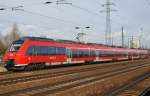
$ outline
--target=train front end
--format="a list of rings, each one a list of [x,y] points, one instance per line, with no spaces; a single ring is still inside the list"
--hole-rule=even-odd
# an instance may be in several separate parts
[[[8,69],[6,70],[11,70],[22,69],[23,67],[22,66],[18,66],[18,59],[21,58],[21,52],[20,54],[21,51],[20,50],[23,45],[24,41],[22,40],[17,40],[13,42],[6,52],[6,53],[3,59],[3,62],[4,66]]]

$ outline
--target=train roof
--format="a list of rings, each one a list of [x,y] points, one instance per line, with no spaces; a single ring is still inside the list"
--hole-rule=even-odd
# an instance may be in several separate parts
[[[21,40],[26,41],[30,40],[35,41],[56,41],[54,39],[41,37],[23,37],[18,40]]]
[[[143,52],[146,50],[139,49],[141,50],[137,49],[132,49],[126,48],[119,46],[110,46],[102,44],[92,43],[83,43],[75,41],[69,40],[65,40],[59,39],[55,40],[50,38],[38,37],[23,37],[18,40],[19,41],[29,41],[29,40],[33,41],[37,41],[50,42],[59,43],[66,44],[71,47],[72,45],[72,44],[76,46],[83,47],[88,47],[86,46],[91,47],[95,46],[93,47],[95,48],[100,48],[100,47],[104,49],[107,48],[108,49],[124,51],[126,50],[130,51],[134,52],[133,51],[139,52]]]
[[[98,45],[103,46],[112,47],[123,48],[120,46],[111,46],[102,44],[94,43],[84,43],[71,40],[55,39],[57,40],[55,40],[50,38],[38,37],[23,37],[18,40],[25,41],[31,40],[34,41],[49,41],[47,42],[52,41],[50,42],[54,41],[52,42],[58,42],[68,44],[79,44],[92,45]]]

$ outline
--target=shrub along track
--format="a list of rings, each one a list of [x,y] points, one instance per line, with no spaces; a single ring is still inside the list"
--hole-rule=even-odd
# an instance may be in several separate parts
[[[36,96],[41,94],[43,96],[42,94],[56,93],[62,90],[64,90],[70,88],[76,87],[76,86],[85,84],[99,80],[113,76],[120,74],[127,73],[125,72],[141,69],[139,68],[144,68],[147,66],[149,66],[148,61],[139,61],[139,64],[133,64],[136,63],[138,62],[135,62],[132,64],[128,64],[124,62],[124,64],[120,62],[120,64],[117,64],[117,67],[115,64],[97,65],[91,65],[84,67],[86,66],[82,66],[75,68],[66,70],[66,71],[62,70],[58,72],[58,71],[50,73],[49,72],[44,74],[45,73],[33,75],[29,76],[24,76],[20,78],[20,74],[18,78],[9,78],[1,79],[0,84],[0,94],[4,96],[9,96],[10,94],[16,96],[16,95],[21,93],[24,94],[31,94]],[[46,71],[41,71],[44,72]],[[28,78],[30,79],[25,79]],[[64,69],[66,69],[65,67]],[[83,67],[85,68],[82,68]],[[9,80],[11,81],[8,81]],[[6,81],[8,82],[5,82]]]

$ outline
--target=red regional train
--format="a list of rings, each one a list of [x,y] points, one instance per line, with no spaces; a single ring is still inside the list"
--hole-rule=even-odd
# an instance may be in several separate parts
[[[8,70],[30,70],[38,68],[44,68],[45,66],[54,65],[64,64],[79,63],[88,63],[104,61],[128,60],[144,58],[148,57],[148,51],[146,50],[131,49],[125,48],[119,48],[108,46],[97,44],[88,43],[86,44],[82,43],[78,43],[74,41],[62,40],[55,40],[46,38],[36,37],[23,37],[13,42],[10,47],[7,51],[5,57],[3,58],[3,62],[5,66]]]

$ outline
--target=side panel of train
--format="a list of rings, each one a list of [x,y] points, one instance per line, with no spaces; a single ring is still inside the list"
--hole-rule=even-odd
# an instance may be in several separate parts
[[[6,55],[4,59],[5,61],[12,60],[12,61],[14,65],[12,66],[19,68],[17,67],[22,67],[35,64],[52,65],[62,64],[77,63],[91,62],[102,61],[107,61],[126,60],[131,59],[129,60],[141,58],[146,58],[147,56],[147,51],[141,50],[128,49],[118,48],[104,47],[96,46],[92,46],[77,44],[67,44],[55,42],[45,42],[33,41],[29,41],[22,44],[21,47],[18,52],[11,52],[8,50]]]

